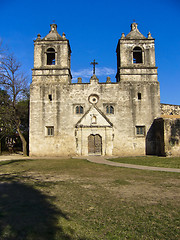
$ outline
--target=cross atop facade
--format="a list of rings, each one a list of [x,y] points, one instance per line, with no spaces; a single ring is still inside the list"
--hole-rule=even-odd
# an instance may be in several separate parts
[[[94,61],[89,64],[93,65],[93,76],[95,73],[95,65],[99,64],[95,61],[95,58]]]

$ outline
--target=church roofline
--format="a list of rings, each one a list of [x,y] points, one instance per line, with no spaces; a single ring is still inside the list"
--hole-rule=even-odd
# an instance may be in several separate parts
[[[180,108],[180,105],[176,104],[172,104],[164,103],[160,103],[160,105],[166,105],[175,106],[179,106]]]

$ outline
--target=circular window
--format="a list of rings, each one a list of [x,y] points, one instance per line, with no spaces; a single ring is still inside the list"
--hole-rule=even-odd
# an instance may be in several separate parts
[[[92,95],[90,95],[88,99],[90,103],[95,104],[97,103],[99,99],[98,95],[94,94]]]

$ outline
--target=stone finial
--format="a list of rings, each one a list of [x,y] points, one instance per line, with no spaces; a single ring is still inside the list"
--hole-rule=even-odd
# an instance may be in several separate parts
[[[99,81],[99,80],[95,74],[93,74],[93,75],[90,79],[90,83],[98,83]]]
[[[57,32],[57,24],[54,23],[50,25],[51,27],[51,32]]]
[[[148,34],[148,39],[153,39],[150,32]]]
[[[41,40],[41,35],[39,33],[37,36],[36,42],[37,41]]]
[[[123,33],[122,32],[121,39],[124,39],[125,38],[125,34]]]
[[[138,24],[134,22],[131,24],[131,31],[133,31],[137,30],[137,28]]]
[[[76,83],[82,83],[82,78],[80,77],[78,77],[78,82]]]
[[[62,38],[66,39],[66,37],[64,36],[66,36],[64,32],[63,31]]]
[[[108,75],[106,82],[107,83],[111,83],[111,79]]]

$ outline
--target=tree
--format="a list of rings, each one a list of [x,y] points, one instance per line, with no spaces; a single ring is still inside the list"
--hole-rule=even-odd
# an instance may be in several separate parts
[[[14,134],[15,133],[15,129],[12,116],[12,109],[10,97],[4,89],[3,91],[0,87],[0,155],[2,151],[1,147],[2,139],[6,137]]]
[[[23,132],[21,128],[21,115],[19,111],[18,110],[18,105],[20,101],[25,100],[27,99],[28,93],[28,83],[27,78],[22,71],[20,63],[17,61],[14,55],[6,51],[2,54],[0,62],[0,84],[4,90],[6,90],[10,97],[10,98],[12,105],[12,117],[15,124],[15,126],[21,140],[23,149],[23,155],[27,156],[27,142],[23,134]]]

